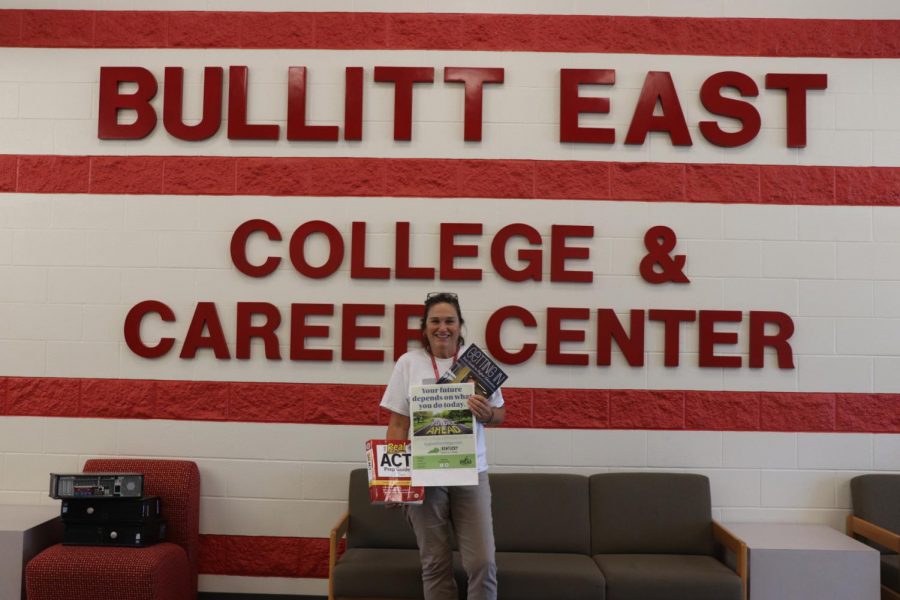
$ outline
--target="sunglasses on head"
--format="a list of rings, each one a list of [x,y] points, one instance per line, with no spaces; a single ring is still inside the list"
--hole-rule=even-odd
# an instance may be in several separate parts
[[[436,299],[441,300],[445,300],[457,302],[458,301],[458,297],[456,293],[446,292],[429,292],[426,296],[425,303],[432,301]]]

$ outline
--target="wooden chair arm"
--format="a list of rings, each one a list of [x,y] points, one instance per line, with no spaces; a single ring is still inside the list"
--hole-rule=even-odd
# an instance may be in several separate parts
[[[334,600],[334,586],[333,575],[335,566],[337,561],[338,545],[339,541],[345,536],[349,525],[350,514],[348,510],[340,518],[330,532],[329,541],[329,565],[328,600]]]
[[[849,515],[847,519],[847,535],[858,535],[895,552],[900,552],[900,535],[853,515]]]
[[[748,596],[748,577],[749,573],[748,564],[748,551],[746,543],[735,535],[729,530],[716,521],[712,522],[714,539],[728,550],[735,554],[736,558],[736,566],[735,570],[742,582],[742,599],[747,600]]]

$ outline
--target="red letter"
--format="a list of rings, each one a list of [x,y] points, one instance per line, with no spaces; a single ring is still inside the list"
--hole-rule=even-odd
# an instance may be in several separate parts
[[[414,267],[410,266],[410,222],[396,222],[395,257],[396,262],[395,275],[396,279],[426,279],[433,280],[435,277],[435,270],[431,267]]]
[[[408,345],[410,341],[421,341],[421,331],[418,324],[414,327],[409,327],[409,320],[412,318],[421,319],[424,315],[424,308],[422,304],[408,305],[410,304],[398,304],[394,306],[394,361],[398,360],[408,349]]]
[[[345,107],[344,130],[344,140],[357,141],[362,139],[363,93],[363,68],[359,67],[347,67],[345,71]]]
[[[281,323],[281,315],[279,309],[274,305],[263,302],[237,302],[236,359],[250,359],[251,339],[258,336],[264,343],[266,359],[277,360],[281,358],[278,339],[276,331]],[[252,325],[254,313],[265,316],[265,322],[260,325]]]
[[[316,279],[326,278],[336,272],[342,263],[344,256],[344,243],[339,231],[332,224],[322,221],[311,221],[299,226],[292,236],[289,248],[291,260],[296,270],[302,275]],[[305,245],[307,238],[316,233],[323,234],[327,238],[329,249],[328,257],[323,265],[316,267],[311,266],[307,261],[305,255]]]
[[[211,302],[198,302],[179,357],[183,359],[194,358],[198,349],[203,348],[212,348],[217,359],[230,359],[230,354],[215,304]],[[207,328],[209,332],[208,336],[202,335]]]
[[[597,366],[609,366],[611,362],[611,352],[612,340],[614,339],[630,366],[644,366],[644,311],[636,309],[630,311],[630,338],[626,333],[613,309],[598,309]]]
[[[708,367],[740,368],[742,361],[741,356],[720,356],[714,354],[716,344],[726,344],[733,345],[738,342],[738,332],[717,332],[714,328],[716,322],[741,322],[743,314],[739,311],[711,310],[699,310],[699,367]]]
[[[743,97],[758,97],[758,87],[750,77],[740,72],[727,71],[717,73],[709,77],[702,85],[700,91],[700,98],[704,107],[713,114],[734,118],[742,123],[742,129],[730,133],[722,130],[716,121],[700,121],[699,126],[700,131],[709,142],[722,147],[736,147],[747,143],[755,138],[761,127],[760,115],[756,108],[750,103],[722,96],[721,91],[723,87],[731,87],[737,89]]]
[[[368,267],[365,265],[366,247],[366,222],[352,222],[351,245],[351,260],[350,275],[352,279],[390,279],[390,267]]]
[[[679,366],[680,326],[680,322],[693,322],[696,318],[695,312],[687,310],[651,309],[648,314],[648,319],[651,320],[664,322],[664,365],[668,367]]]
[[[124,335],[126,343],[130,350],[142,358],[155,358],[162,357],[170,351],[174,344],[174,338],[161,338],[157,346],[149,346],[144,343],[140,335],[141,322],[146,314],[153,312],[158,313],[164,322],[175,322],[175,315],[171,308],[162,302],[150,300],[137,303],[127,314],[124,325]]]
[[[533,343],[525,343],[518,352],[510,352],[505,349],[501,340],[501,330],[505,320],[513,318],[517,319],[526,327],[533,328],[537,326],[537,322],[534,316],[523,307],[510,305],[500,308],[491,315],[486,326],[485,341],[488,352],[499,361],[511,365],[520,364],[531,358],[537,349],[537,345]]]
[[[671,76],[668,72],[650,71],[647,75],[625,140],[625,144],[643,144],[648,131],[657,131],[669,133],[672,144],[678,146],[691,146],[692,142],[681,106]],[[662,115],[653,115],[658,101],[662,110]]]
[[[306,66],[300,67],[289,67],[288,90],[287,139],[293,141],[297,140],[312,141],[338,141],[338,126],[312,126],[306,124],[307,76]]]
[[[827,74],[781,74],[771,73],[766,75],[766,89],[786,89],[787,117],[787,148],[801,148],[806,146],[807,121],[806,116],[806,93],[807,89],[822,90],[827,89]]]
[[[322,338],[329,338],[329,325],[307,325],[306,320],[308,315],[317,315],[332,316],[334,312],[334,304],[291,304],[291,332],[290,357],[292,361],[306,360],[331,361],[333,353],[331,349],[310,349],[306,347],[306,340],[311,337]]]
[[[98,139],[141,139],[149,135],[156,126],[157,116],[150,102],[156,95],[158,88],[157,81],[149,70],[139,67],[101,67],[99,90]],[[136,120],[129,124],[118,124],[118,113],[122,110],[134,110],[137,114]],[[138,84],[134,93],[126,94],[119,93],[119,87],[122,82],[130,82]]]
[[[550,281],[555,282],[591,282],[593,278],[593,271],[574,271],[566,269],[566,261],[570,259],[575,260],[588,260],[591,251],[586,247],[570,247],[566,245],[567,238],[573,237],[592,238],[594,234],[594,226],[556,225],[551,226],[551,252]]]
[[[540,247],[542,240],[539,232],[529,225],[517,223],[505,226],[497,233],[492,242],[491,249],[491,257],[492,263],[498,275],[510,281],[519,282],[529,280],[542,281],[542,254]],[[524,237],[530,244],[537,245],[538,249],[519,249],[517,256],[520,261],[525,262],[526,266],[519,270],[511,269],[506,260],[506,247],[509,239],[515,236]]]
[[[394,122],[394,140],[401,141],[411,141],[412,105],[413,83],[432,83],[434,79],[434,69],[430,67],[384,67],[376,66],[374,70],[374,81],[379,82],[393,82],[395,87]]]
[[[200,122],[194,125],[186,125],[183,120],[183,77],[184,69],[180,67],[165,67],[165,81],[163,119],[166,130],[174,137],[187,141],[198,141],[207,139],[217,133],[221,124],[222,112],[223,69],[219,67],[208,67],[204,68],[203,101],[202,117]]]
[[[556,364],[563,365],[586,365],[590,362],[587,354],[562,353],[561,348],[562,342],[583,342],[585,338],[585,330],[565,330],[561,329],[562,320],[587,320],[590,316],[590,309],[547,307],[547,355],[546,362],[550,365]]]
[[[444,73],[444,82],[461,82],[465,84],[464,123],[464,141],[482,141],[483,87],[484,83],[504,83],[504,69],[500,68],[446,67]]]
[[[749,364],[750,368],[762,368],[764,364],[764,346],[771,346],[776,350],[778,358],[778,366],[782,369],[794,369],[792,349],[788,341],[794,332],[794,324],[790,316],[782,312],[766,311],[750,311],[750,357]],[[765,327],[768,322],[778,327],[778,333],[771,335],[765,335]]]
[[[380,326],[375,325],[363,326],[358,324],[356,319],[360,316],[385,316],[385,305],[344,304],[342,314],[342,346],[341,357],[343,361],[373,361],[378,362],[383,361],[384,355],[383,350],[357,348],[356,343],[359,338],[380,338]]]
[[[478,257],[478,249],[477,245],[460,245],[455,243],[455,236],[460,235],[481,235],[483,226],[479,223],[441,223],[440,230],[440,280],[480,280],[482,276],[482,270],[478,268],[457,268],[453,265],[456,257]]]
[[[240,272],[251,277],[264,277],[274,272],[281,262],[281,257],[268,257],[262,265],[252,265],[246,257],[246,243],[251,234],[258,231],[266,234],[269,240],[276,241],[282,241],[281,233],[274,224],[261,219],[254,219],[242,223],[233,234],[230,246],[230,250],[233,263]]]
[[[613,144],[616,132],[611,128],[579,128],[579,115],[583,113],[608,114],[610,109],[610,99],[603,97],[580,97],[578,93],[580,84],[611,85],[615,83],[615,70],[603,69],[560,69],[560,142],[591,143]]]
[[[248,68],[244,66],[231,66],[229,75],[228,139],[277,140],[279,136],[279,126],[272,124],[248,124],[247,120],[248,90]]]

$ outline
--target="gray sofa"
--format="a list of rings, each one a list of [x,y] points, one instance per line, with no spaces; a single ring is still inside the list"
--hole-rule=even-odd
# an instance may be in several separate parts
[[[882,600],[900,600],[900,475],[881,473],[861,475],[853,478],[850,483],[853,512],[847,519],[847,532],[879,550],[881,554],[881,570]]]
[[[708,479],[701,475],[662,473],[614,473],[585,476],[569,474],[490,474],[499,594],[500,600],[743,600],[746,596],[746,545],[712,520]],[[361,468],[350,473],[349,509],[332,531],[328,599],[422,599],[421,574],[415,538],[400,510],[389,510],[369,503],[366,471]],[[457,554],[455,568],[461,599],[465,597],[465,574]],[[734,559],[734,571],[719,560],[726,549]],[[345,551],[339,557],[340,541],[345,538]]]

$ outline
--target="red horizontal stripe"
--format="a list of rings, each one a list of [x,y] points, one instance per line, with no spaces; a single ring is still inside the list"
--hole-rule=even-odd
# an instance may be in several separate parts
[[[503,391],[509,411],[504,427],[521,428],[601,429],[736,430],[740,431],[900,433],[900,394],[711,391],[508,388]],[[20,416],[155,419],[355,425],[387,425],[388,413],[377,406],[385,386],[324,383],[274,383],[8,377],[0,379],[0,415]]]
[[[900,20],[706,18],[627,16],[393,13],[117,11],[23,10],[0,10],[0,45],[12,47],[95,48],[234,48],[309,49],[506,51],[796,57],[879,58],[900,58]]]
[[[199,572],[203,574],[260,577],[312,578],[328,578],[329,539],[323,538],[216,535],[201,535],[201,543],[199,559]]]
[[[468,197],[547,199],[837,205],[900,205],[900,167],[858,167],[653,163],[478,159],[299,158],[249,157],[0,155],[0,192],[124,194],[316,196]]]

